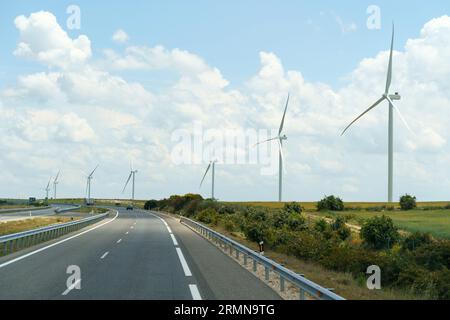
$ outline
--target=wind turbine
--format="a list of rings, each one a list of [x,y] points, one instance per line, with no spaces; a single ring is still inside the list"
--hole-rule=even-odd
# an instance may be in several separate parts
[[[211,195],[211,199],[214,200],[215,198],[215,165],[217,162],[217,160],[215,160],[210,162],[202,179],[200,185],[200,189],[210,169],[212,169],[212,183],[211,188],[212,186]]]
[[[54,192],[54,199],[56,199],[56,195],[57,185],[59,183],[58,179],[60,174],[60,172],[59,170],[53,182]]]
[[[50,188],[51,178],[50,178],[47,185],[45,189],[46,193],[46,200],[48,200]]]
[[[388,68],[387,74],[387,78],[385,90],[380,99],[378,100],[370,107],[348,125],[344,130],[340,136],[344,135],[347,130],[356,122],[366,114],[377,106],[381,103],[386,100],[389,102],[389,114],[388,137],[388,201],[389,203],[393,202],[393,134],[394,136],[393,110],[395,109],[399,116],[402,121],[410,132],[412,132],[409,126],[399,110],[392,101],[395,100],[400,100],[401,96],[397,92],[394,94],[389,94],[392,78],[392,67],[393,53],[394,41],[395,29],[393,23],[392,32],[392,36],[391,45]]]
[[[135,195],[135,175],[138,171],[137,170],[133,170],[133,167],[131,163],[130,170],[131,168],[130,173],[127,180],[122,192],[123,194],[130,180],[131,178],[132,180],[132,201],[134,201]]]
[[[86,187],[87,195],[87,203],[88,205],[91,204],[91,180],[93,179],[93,175],[96,170],[97,169],[99,165],[97,165],[93,171],[87,176],[87,183]]]
[[[279,150],[279,197],[278,195],[279,202],[282,202],[283,182],[283,164],[284,160],[283,149],[283,141],[287,140],[288,139],[286,135],[283,135],[284,124],[290,98],[290,95],[288,94],[287,100],[280,126],[278,134],[278,136],[259,143],[257,145],[268,142],[277,140],[276,141],[278,142]]]

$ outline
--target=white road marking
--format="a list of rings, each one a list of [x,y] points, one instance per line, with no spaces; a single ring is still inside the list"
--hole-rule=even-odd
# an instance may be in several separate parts
[[[66,295],[71,291],[78,285],[81,280],[79,278],[78,280],[65,290],[62,294],[64,296]]]
[[[131,229],[134,229],[134,226],[131,226]]]
[[[124,234],[128,235],[130,233],[128,231]]]
[[[167,225],[167,229],[170,234],[172,234],[173,233],[170,227],[168,226]]]
[[[171,237],[174,244],[174,246],[178,246],[178,243],[174,235],[172,234],[170,234]]]
[[[119,213],[120,212],[116,211],[116,216],[112,219],[92,228],[65,239],[44,247],[31,252],[1,264],[0,265],[0,269],[14,263],[36,254],[61,244],[78,237],[92,231],[112,222],[118,217]]]
[[[119,243],[123,240],[121,239],[120,239],[116,242]]]
[[[189,286],[189,290],[190,289],[193,300],[202,300],[200,293],[198,289],[197,285],[193,284],[190,284]]]
[[[109,253],[108,251],[106,252],[102,255],[100,259],[104,259]]]
[[[187,263],[183,254],[180,248],[176,248],[177,253],[181,264],[184,272],[186,274],[184,275],[188,277],[192,276],[192,274]]]

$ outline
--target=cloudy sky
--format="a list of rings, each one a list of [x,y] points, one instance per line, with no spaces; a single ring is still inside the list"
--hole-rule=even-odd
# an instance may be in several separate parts
[[[395,123],[395,197],[410,192],[422,200],[448,200],[450,196],[450,32],[450,5],[447,0],[424,4],[420,1],[346,1],[345,5],[330,1],[252,1],[214,1],[164,1],[147,3],[143,1],[76,1],[18,1],[0,6],[0,197],[42,197],[49,178],[62,170],[58,193],[62,197],[83,197],[85,192],[85,173],[100,164],[92,185],[93,197],[129,197],[121,193],[132,162],[137,171],[136,197],[141,199],[165,197],[195,191],[209,197],[209,179],[200,190],[199,184],[210,156],[204,155],[203,163],[181,165],[173,161],[174,133],[189,130],[200,124],[205,131],[212,129],[222,132],[278,129],[287,93],[292,95],[284,129],[289,139],[285,144],[286,167],[284,193],[286,200],[316,200],[326,194],[336,194],[349,201],[385,201],[387,194],[387,105],[383,104],[365,117],[342,138],[339,134],[347,124],[379,97],[384,90],[392,19],[397,24],[392,89],[403,95],[398,105],[415,134],[410,133],[396,116]],[[262,163],[233,164],[224,163],[217,166],[216,197],[225,200],[276,200],[278,174],[262,174]],[[374,3],[380,10],[380,28],[367,28],[372,15],[366,10]],[[78,5],[80,16],[70,8],[71,3]]]

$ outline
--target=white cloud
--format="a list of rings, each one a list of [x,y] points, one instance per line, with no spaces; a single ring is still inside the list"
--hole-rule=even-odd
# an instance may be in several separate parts
[[[14,53],[16,56],[34,59],[50,66],[66,68],[84,63],[91,55],[91,47],[90,41],[84,34],[75,39],[71,39],[58,23],[55,17],[52,13],[44,11],[33,13],[28,17],[22,15],[15,18],[15,24],[20,33],[20,40]]]
[[[114,41],[118,43],[124,43],[128,41],[129,40],[129,36],[128,35],[124,30],[120,29],[118,29],[113,35],[112,37],[113,41]]]

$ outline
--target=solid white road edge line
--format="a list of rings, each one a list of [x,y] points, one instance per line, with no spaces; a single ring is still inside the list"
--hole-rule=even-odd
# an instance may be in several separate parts
[[[180,248],[176,248],[177,253],[181,264],[184,272],[185,274],[185,276],[190,277],[192,276],[192,274],[187,263],[183,254]]]
[[[169,235],[171,236],[174,246],[178,246],[178,243],[174,235],[172,234]]]
[[[121,239],[120,239],[116,242],[119,243],[123,240]]]
[[[84,231],[75,235],[57,242],[52,244],[36,250],[14,259],[6,262],[2,264],[0,264],[0,269],[14,263],[41,252],[58,245],[78,237],[92,231],[112,222],[118,217],[119,213],[120,212],[116,211],[116,216],[112,219],[92,228]]]
[[[189,290],[190,289],[193,300],[202,300],[200,293],[198,289],[197,285],[193,284],[190,284],[189,286]]]

